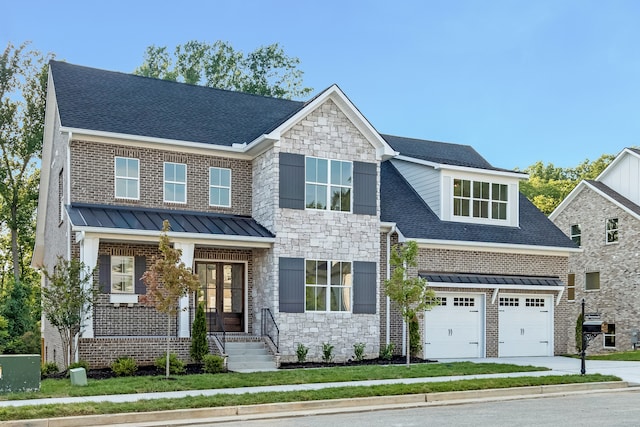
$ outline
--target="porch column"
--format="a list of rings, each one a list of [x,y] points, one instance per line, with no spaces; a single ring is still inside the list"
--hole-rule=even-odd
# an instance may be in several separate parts
[[[84,235],[80,235],[78,240],[80,244],[80,261],[87,267],[89,271],[93,271],[97,266],[99,242],[99,237],[88,237]],[[93,317],[93,306],[87,313],[86,319],[81,326],[80,336],[84,338],[94,338]],[[86,283],[86,286],[90,291],[93,287],[93,275],[91,275]]]
[[[190,337],[189,310],[189,295],[180,298],[179,302],[178,329],[178,337]],[[194,252],[194,244],[186,242],[174,242],[174,248],[181,250],[181,261],[189,268],[193,268]]]

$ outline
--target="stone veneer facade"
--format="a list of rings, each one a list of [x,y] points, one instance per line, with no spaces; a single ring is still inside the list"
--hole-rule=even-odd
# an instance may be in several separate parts
[[[282,135],[281,142],[254,160],[253,173],[255,191],[253,197],[253,217],[277,235],[273,249],[256,256],[254,269],[256,282],[254,301],[258,304],[262,304],[273,312],[280,329],[280,350],[282,362],[295,360],[295,349],[299,343],[309,347],[308,360],[321,360],[323,342],[334,345],[335,360],[340,361],[353,357],[353,343],[362,342],[366,345],[366,357],[377,357],[379,350],[380,312],[373,314],[355,314],[348,312],[325,312],[283,313],[279,312],[278,261],[281,257],[344,261],[372,261],[377,263],[379,270],[380,250],[380,227],[379,216],[361,215],[343,212],[308,210],[282,209],[278,205],[279,153],[291,153],[324,158],[375,163],[378,168],[378,190],[379,186],[379,164],[375,149],[331,100],[327,100],[303,119]],[[377,204],[379,213],[379,190]]]
[[[569,314],[566,319],[568,323],[570,351],[575,353],[575,326],[576,320],[581,311],[581,300],[585,298],[585,313],[599,313],[603,322],[615,324],[615,348],[605,348],[602,335],[591,342],[588,348],[588,353],[604,353],[612,351],[624,351],[634,349],[631,340],[633,330],[640,330],[640,270],[638,266],[638,257],[640,253],[640,221],[613,203],[588,188],[583,188],[570,203],[554,219],[554,223],[570,237],[571,225],[577,224],[581,225],[581,253],[572,253],[569,257],[569,273],[575,275],[575,299],[569,302]],[[618,243],[607,244],[605,238],[605,230],[606,219],[618,218]],[[600,272],[600,290],[587,290],[585,286],[585,277],[588,272]]]

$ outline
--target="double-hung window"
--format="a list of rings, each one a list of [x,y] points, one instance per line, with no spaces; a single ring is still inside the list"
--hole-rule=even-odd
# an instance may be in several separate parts
[[[111,256],[111,293],[134,293],[134,274],[135,270],[134,265],[134,257],[130,256]]]
[[[573,224],[575,225],[571,225],[571,228],[570,233],[571,233],[570,237],[574,243],[576,243],[577,246],[581,246],[581,228],[579,224]]]
[[[139,159],[135,158],[119,157],[115,157],[115,197],[118,198],[139,200]]]
[[[568,274],[567,287],[567,300],[570,301],[574,301],[575,299],[575,273],[570,273]]]
[[[454,216],[506,220],[508,208],[508,186],[504,184],[493,183],[460,179],[454,179],[453,204],[453,212]]]
[[[186,193],[187,179],[186,164],[179,163],[165,162],[164,165],[164,201],[172,203],[186,203]]]
[[[614,348],[616,347],[615,342],[615,325],[614,323],[610,323],[606,325],[606,329],[603,334],[604,343],[604,347],[607,348]]]
[[[332,261],[320,260],[306,260],[305,265],[305,275],[306,279],[305,288],[305,305],[306,311],[317,311],[350,312],[352,299],[352,266],[351,262]]]
[[[614,243],[618,243],[618,218],[612,218],[606,220],[606,244]]]
[[[321,158],[307,157],[305,163],[305,206],[310,209],[328,210],[350,212],[352,203],[353,167],[352,163],[348,161],[330,160]]]
[[[210,167],[209,170],[209,205],[212,206],[231,207],[231,170],[226,168]]]

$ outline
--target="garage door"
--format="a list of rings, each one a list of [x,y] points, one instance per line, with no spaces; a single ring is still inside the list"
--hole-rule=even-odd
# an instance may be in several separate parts
[[[441,304],[429,311],[425,312],[425,337],[423,349],[425,358],[433,359],[438,358],[472,358],[484,356],[483,322],[484,316],[484,295],[462,294],[438,294]]]
[[[504,295],[499,297],[499,357],[538,356],[553,356],[553,296],[529,295]]]

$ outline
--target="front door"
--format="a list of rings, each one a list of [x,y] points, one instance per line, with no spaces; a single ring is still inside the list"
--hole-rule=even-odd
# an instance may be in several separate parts
[[[199,297],[199,301],[204,303],[207,316],[208,331],[222,331],[218,321],[223,321],[224,330],[228,332],[244,332],[244,277],[245,265],[241,263],[211,262],[196,262],[196,269],[201,285],[201,291]]]

